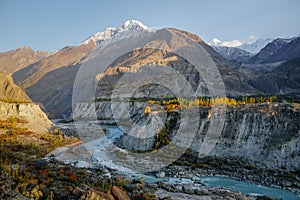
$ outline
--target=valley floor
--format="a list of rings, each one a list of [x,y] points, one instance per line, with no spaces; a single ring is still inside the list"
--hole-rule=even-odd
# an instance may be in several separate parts
[[[28,132],[27,137],[36,138],[37,143],[27,143],[21,136],[23,132],[14,127],[9,127],[12,125],[10,121],[6,121],[1,128],[1,152],[0,199],[25,199],[29,198],[38,199],[91,199],[95,196],[104,199],[246,199],[273,199],[270,197],[244,194],[235,190],[231,190],[227,189],[226,184],[218,187],[212,186],[205,182],[201,181],[201,177],[227,177],[257,184],[258,186],[262,185],[288,189],[295,193],[285,190],[289,196],[282,199],[298,199],[300,174],[299,172],[287,173],[283,171],[263,170],[251,165],[243,160],[237,160],[233,158],[219,159],[221,158],[207,158],[198,163],[193,160],[192,152],[188,152],[173,164],[161,170],[161,175],[157,175],[158,172],[134,176],[129,176],[116,170],[97,165],[93,160],[92,155],[88,154],[79,140],[74,137],[74,131],[72,128],[72,123],[61,124],[57,127],[65,127],[61,130],[55,129],[53,133],[45,134],[47,135]],[[150,179],[156,181],[148,181],[143,177],[150,177]],[[178,182],[173,182],[169,180],[181,180]],[[66,134],[62,133],[63,130]]]
[[[203,181],[202,177],[226,177],[238,180],[256,184],[260,187],[265,187],[263,185],[271,187],[270,194],[277,192],[277,197],[282,195],[282,199],[298,199],[296,193],[299,193],[299,188],[297,185],[300,173],[295,171],[295,174],[287,173],[283,171],[278,171],[259,169],[254,166],[250,167],[250,163],[244,160],[233,158],[220,159],[215,157],[203,159],[200,163],[193,161],[192,152],[189,151],[173,164],[161,170],[167,177],[157,178],[156,172],[142,175],[138,174],[130,175],[130,173],[122,172],[105,167],[105,172],[108,172],[110,176],[125,176],[126,181],[131,181],[131,184],[138,182],[145,186],[145,190],[139,187],[136,190],[148,192],[148,187],[152,189],[153,195],[163,198],[168,194],[175,199],[185,199],[189,198],[202,199],[221,199],[230,197],[234,199],[238,198],[243,199],[259,199],[263,197],[244,195],[239,192],[232,192],[239,190],[236,188],[231,191],[227,189],[226,184],[218,187],[210,187]],[[80,145],[67,148],[60,148],[52,152],[55,158],[66,163],[71,163],[78,167],[91,167],[99,169],[103,167],[98,165],[93,160],[92,156],[85,148],[86,146]],[[70,129],[73,124],[60,124],[61,127]],[[125,191],[134,199],[133,193],[125,187]],[[216,163],[222,164],[221,167],[217,167]],[[288,190],[280,190],[275,188],[284,188]],[[169,179],[176,180],[170,182]],[[287,191],[292,190],[294,193]],[[237,184],[244,184],[242,182]]]

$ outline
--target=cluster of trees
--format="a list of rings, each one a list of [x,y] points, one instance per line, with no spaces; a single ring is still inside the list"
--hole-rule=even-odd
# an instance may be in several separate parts
[[[201,97],[193,99],[178,98],[159,100],[148,100],[148,104],[152,105],[154,104],[158,104],[164,106],[164,108],[168,111],[175,110],[173,109],[187,108],[197,106],[203,107],[217,105],[222,105],[235,106],[240,105],[251,104],[270,103],[277,102],[280,100],[275,96],[255,96],[251,97],[240,97],[236,98],[222,97]],[[148,105],[147,107],[147,111],[150,111],[150,109]],[[146,109],[145,112],[146,114]]]
[[[30,103],[30,101],[20,100],[21,99],[7,98],[0,98],[0,101],[8,103],[18,103],[16,104],[25,103]]]
[[[211,98],[201,97],[191,101],[186,101],[188,102],[182,105],[186,105],[187,107],[198,106],[203,106],[222,105],[227,105],[232,106],[249,104],[266,103],[272,103],[278,100],[276,96],[263,97],[261,96],[259,97],[245,97],[237,98],[219,97]]]
[[[177,123],[180,117],[179,113],[175,112],[169,112],[167,118],[169,119],[165,124],[165,125],[155,136],[155,140],[153,145],[152,150],[156,150],[161,148],[161,147],[169,144],[171,140],[170,136],[171,134],[171,130],[173,130]]]

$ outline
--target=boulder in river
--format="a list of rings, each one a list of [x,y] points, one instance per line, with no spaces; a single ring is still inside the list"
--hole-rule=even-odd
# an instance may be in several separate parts
[[[156,175],[157,178],[164,178],[166,176],[165,172],[158,172]]]

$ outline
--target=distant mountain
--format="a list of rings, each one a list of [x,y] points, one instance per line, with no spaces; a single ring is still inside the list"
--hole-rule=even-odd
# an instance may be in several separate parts
[[[239,62],[249,64],[268,64],[268,66],[271,66],[270,63],[274,63],[286,61],[296,58],[300,58],[300,41],[299,37],[293,37],[291,38],[263,39],[259,39],[252,43],[245,43],[241,45],[234,47],[230,46],[226,46],[225,43],[219,40],[215,39],[209,44],[220,54],[227,60]],[[252,66],[253,67],[258,69],[256,66]],[[267,68],[267,65],[262,67]]]
[[[274,69],[269,72],[256,76],[254,76],[250,79],[248,83],[254,87],[265,93],[270,94],[280,94],[295,93],[300,94],[300,58],[298,58],[286,62]]]
[[[211,41],[207,43],[211,46],[222,46],[222,41],[216,38],[215,38]]]
[[[112,38],[112,37],[121,33],[124,35],[122,36],[126,35],[126,31],[127,32],[131,30],[138,30],[153,31],[154,29],[148,27],[143,24],[139,21],[135,20],[128,20],[120,27],[119,28],[111,27],[106,28],[106,30],[102,32],[98,32],[94,34],[82,42],[82,44],[86,44],[90,41],[92,41],[97,45],[106,40]],[[124,33],[125,31],[125,34]]]
[[[49,52],[38,51],[34,51],[29,47],[20,47],[22,48],[18,48],[18,49],[0,53],[0,71],[10,74],[11,74],[25,67],[42,59],[52,54]]]
[[[215,47],[227,47],[238,48],[248,52],[253,55],[256,54],[270,42],[274,40],[270,38],[266,39],[258,39],[253,42],[249,42],[243,43],[239,40],[237,39],[230,41],[222,41],[216,38],[215,37],[212,41],[208,42],[209,45]]]
[[[246,51],[254,55],[255,54],[256,54],[262,49],[269,43],[273,41],[275,39],[268,38],[266,39],[259,39],[254,42],[248,43],[244,43],[241,45],[236,48],[238,48]]]
[[[254,42],[248,43],[243,43],[238,40],[235,40],[227,42],[223,42],[219,40],[215,37],[211,42],[207,43],[211,46],[220,54],[226,59],[230,61],[242,62],[243,63],[247,62],[257,53],[263,48],[270,42],[274,39],[259,39]]]
[[[45,75],[50,72],[59,68],[64,67],[71,65],[75,65],[80,63],[82,58],[88,54],[92,50],[95,48],[95,45],[91,42],[87,44],[74,47],[66,47],[60,50],[44,59],[30,65],[24,68],[13,74],[13,79],[14,77],[15,82],[22,86],[22,88],[27,88],[35,84]]]
[[[12,78],[10,75],[2,73],[0,73],[0,101],[11,102],[32,102],[31,100],[23,90],[14,83]]]
[[[224,42],[216,38],[215,38],[211,41],[207,43],[211,46],[215,46],[230,47],[237,47],[242,45],[242,42],[236,39],[231,41],[226,41]]]
[[[226,59],[230,61],[244,62],[248,62],[248,60],[252,57],[251,53],[248,52],[239,48],[234,47],[218,46],[213,46],[214,50],[217,52]]]
[[[79,46],[73,47],[66,47],[60,50],[54,54],[48,57],[30,65],[20,70],[13,74],[14,81],[23,88],[24,88],[27,94],[31,97],[34,102],[38,102],[43,104],[47,111],[51,114],[50,117],[57,117],[56,113],[60,113],[70,109],[71,105],[72,89],[73,84],[77,71],[85,56],[96,47],[92,41],[87,44],[83,44]]]
[[[290,60],[296,58],[300,58],[300,37],[299,37],[291,40],[288,44],[284,45],[281,49],[272,55],[270,59],[275,62],[285,60]]]
[[[257,54],[253,57],[251,58],[250,62],[253,63],[270,63],[274,62],[285,61],[300,57],[300,39],[299,37],[297,38],[285,39],[279,38],[274,40],[268,44]]]

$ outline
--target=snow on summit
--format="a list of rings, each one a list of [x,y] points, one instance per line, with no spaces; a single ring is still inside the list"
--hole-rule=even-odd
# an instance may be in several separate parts
[[[224,42],[219,40],[219,39],[215,38],[211,41],[207,43],[211,46],[232,47],[236,47],[240,49],[244,50],[252,54],[256,54],[270,42],[274,40],[270,38],[264,39],[259,39],[251,37],[254,41],[241,43],[241,41],[237,39],[230,41],[226,41]]]
[[[221,46],[232,47],[237,47],[243,44],[242,43],[242,42],[236,39],[235,40],[224,42],[222,42]]]
[[[232,47],[236,47],[242,45],[241,41],[237,40],[237,39],[230,41],[223,42],[220,40],[216,38],[215,38],[210,42],[208,42],[209,45],[214,46],[219,46]]]
[[[221,45],[222,41],[218,40],[220,39],[214,38],[211,42],[207,43],[212,46],[217,46]]]
[[[121,28],[124,30],[140,29],[145,29],[143,30],[151,31],[152,29],[146,26],[142,23],[140,21],[134,20],[129,20],[125,22]]]
[[[81,44],[86,44],[91,40],[97,45],[103,41],[109,39],[115,35],[116,35],[123,32],[129,31],[136,30],[153,31],[153,29],[145,25],[141,22],[137,20],[128,20],[120,27],[119,28],[111,27],[106,28],[105,31],[99,32],[96,33],[91,36],[82,42]]]

